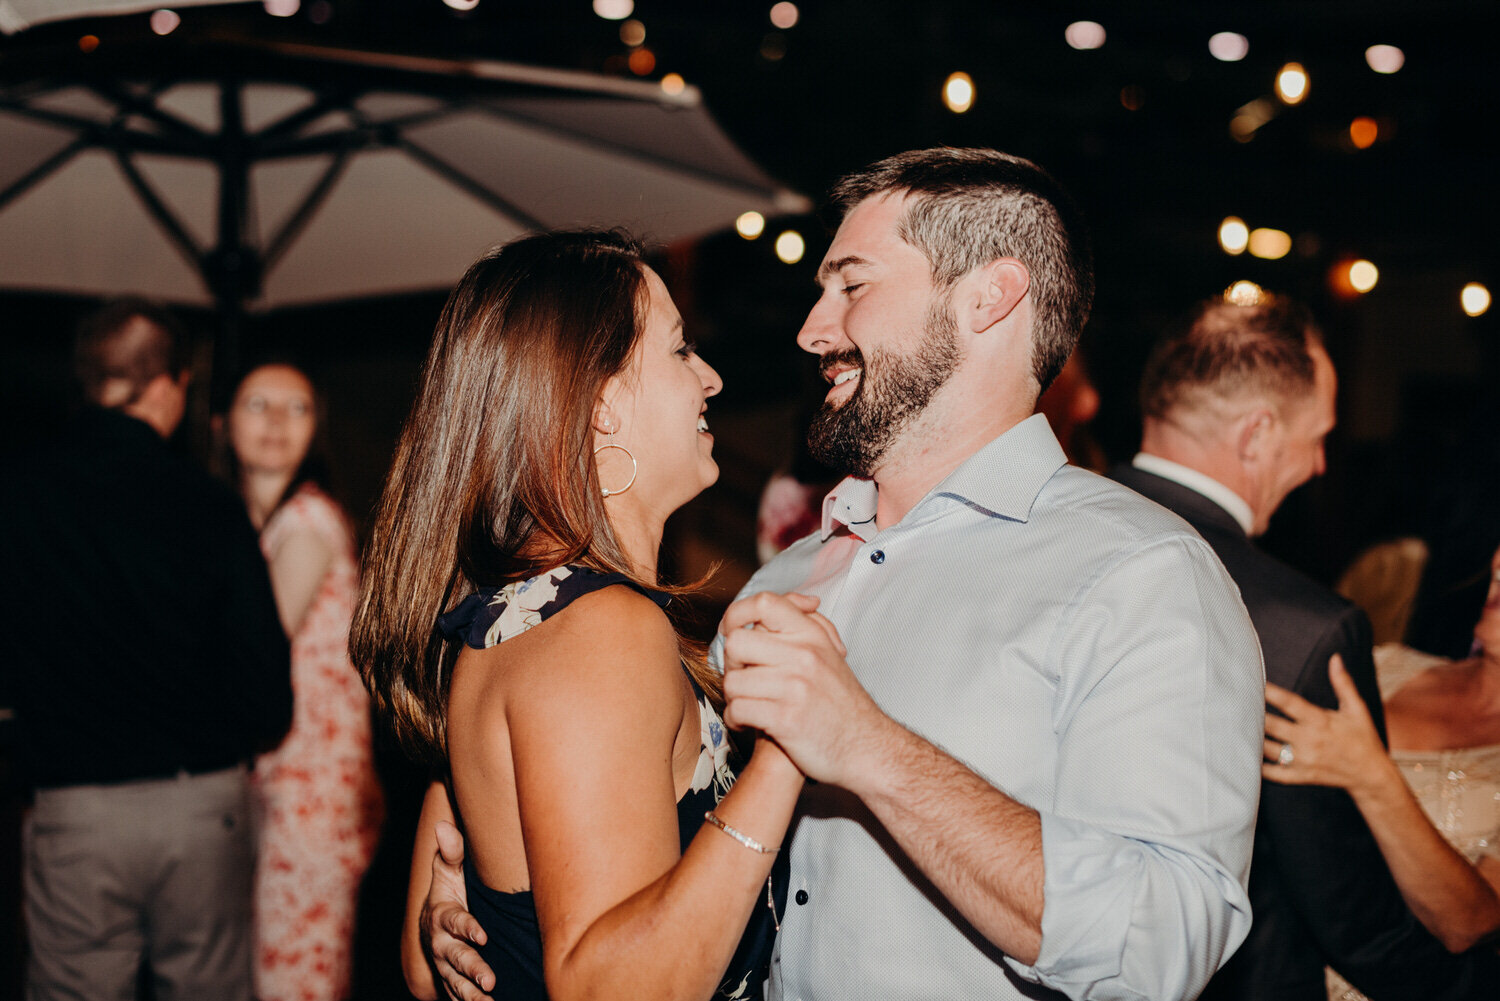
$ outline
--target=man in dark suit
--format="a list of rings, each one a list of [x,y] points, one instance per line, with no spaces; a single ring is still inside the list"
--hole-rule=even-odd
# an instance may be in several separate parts
[[[1324,470],[1323,440],[1335,423],[1336,373],[1307,310],[1281,297],[1259,292],[1247,301],[1210,300],[1199,307],[1186,325],[1160,341],[1148,362],[1141,388],[1143,435],[1141,453],[1113,477],[1185,518],[1211,545],[1240,589],[1261,643],[1267,678],[1326,708],[1337,706],[1328,675],[1329,657],[1339,653],[1384,736],[1384,719],[1374,676],[1369,623],[1360,609],[1252,545],[1288,492]],[[1202,998],[1325,1001],[1324,964],[1331,966],[1373,999],[1500,998],[1500,960],[1489,950],[1450,954],[1407,908],[1371,834],[1349,796],[1343,790],[1267,782],[1263,784],[1249,887],[1254,921],[1246,943],[1211,981]]]

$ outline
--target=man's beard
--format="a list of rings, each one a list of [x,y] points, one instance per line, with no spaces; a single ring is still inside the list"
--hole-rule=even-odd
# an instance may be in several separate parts
[[[821,367],[825,372],[834,365],[856,365],[862,370],[856,390],[841,406],[825,402],[811,421],[807,441],[811,456],[834,470],[860,476],[871,476],[888,450],[927,407],[938,390],[948,381],[961,359],[950,296],[935,296],[925,321],[925,334],[918,349],[911,355],[898,355],[888,351],[871,352],[867,358],[855,347],[823,356]]]

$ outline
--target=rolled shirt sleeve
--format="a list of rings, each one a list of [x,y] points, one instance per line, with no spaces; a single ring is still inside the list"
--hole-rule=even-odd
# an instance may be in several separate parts
[[[1056,636],[1057,687],[1053,727],[1058,735],[1052,803],[1040,806],[1045,874],[1041,952],[1032,967],[1005,959],[1018,974],[1078,998],[1193,998],[1248,933],[1251,917],[1246,890],[1258,793],[1263,723],[1263,674],[1258,643],[1237,591],[1205,543],[1179,535],[1130,553],[1081,587]]]

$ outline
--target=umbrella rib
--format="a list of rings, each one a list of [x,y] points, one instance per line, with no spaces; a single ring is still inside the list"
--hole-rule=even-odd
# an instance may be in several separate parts
[[[269,244],[263,255],[264,261],[263,270],[268,273],[310,221],[312,217],[325,201],[347,165],[348,153],[340,153],[324,172],[293,214]]]
[[[186,230],[139,172],[124,150],[114,150],[115,158],[127,181],[153,217],[163,228],[171,243],[182,254],[193,269],[201,276],[202,254]]]
[[[102,98],[115,104],[120,112],[126,114],[138,114],[162,126],[180,139],[187,140],[201,150],[208,140],[208,134],[189,123],[163,110],[152,100],[145,99],[113,84],[105,83],[94,83],[89,86]]]
[[[0,209],[90,145],[88,138],[80,135],[56,153],[52,155],[0,192]]]
[[[418,161],[453,184],[506,215],[521,223],[524,228],[538,230],[549,228],[544,222],[528,213],[479,182],[417,144],[404,135],[396,139],[396,145]]]

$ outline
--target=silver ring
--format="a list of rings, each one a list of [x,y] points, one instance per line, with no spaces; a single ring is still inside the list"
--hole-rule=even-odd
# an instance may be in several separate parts
[[[1282,766],[1290,766],[1294,760],[1294,752],[1291,744],[1283,744],[1281,747],[1277,757],[1278,764]]]

